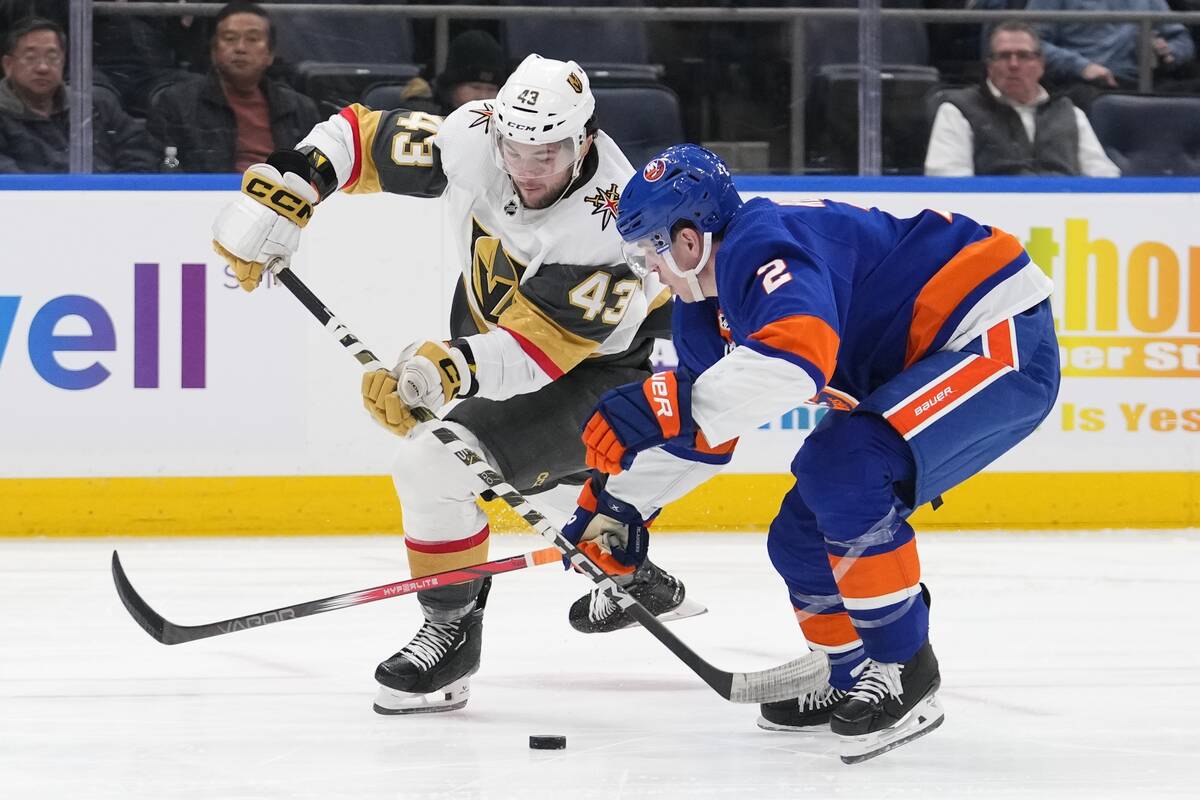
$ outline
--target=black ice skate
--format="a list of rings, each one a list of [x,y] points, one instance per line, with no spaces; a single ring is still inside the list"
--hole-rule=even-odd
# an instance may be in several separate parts
[[[698,615],[708,611],[704,606],[686,599],[685,587],[682,582],[646,560],[633,574],[624,576],[615,576],[614,580],[660,620],[667,621]],[[601,588],[597,587],[573,603],[569,611],[569,621],[572,627],[583,633],[609,632],[637,624],[635,620],[624,612]]]
[[[469,699],[469,677],[479,670],[482,638],[482,621],[485,603],[491,581],[486,578],[470,612],[455,620],[443,622],[427,619],[409,644],[376,667],[375,678],[380,686],[373,708],[376,712],[385,715],[450,711],[464,707]]]
[[[757,725],[764,730],[798,732],[815,732],[827,730],[835,706],[847,696],[848,692],[827,685],[820,690],[808,693],[798,698],[761,704]]]
[[[927,641],[910,660],[904,663],[884,663],[868,660],[857,684],[834,710],[831,721],[831,730],[841,737],[842,747],[841,761],[848,764],[865,761],[911,741],[932,731],[942,723],[944,716],[935,694],[941,683],[938,663],[930,645]]]

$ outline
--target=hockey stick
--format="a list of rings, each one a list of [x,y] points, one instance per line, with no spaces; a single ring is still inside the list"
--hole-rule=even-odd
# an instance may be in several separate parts
[[[716,668],[698,655],[555,528],[513,487],[448,427],[436,426],[432,432],[456,457],[475,472],[482,484],[522,517],[536,532],[551,542],[580,571],[584,573],[627,613],[644,627],[722,697],[733,702],[760,703],[789,699],[824,688],[829,675],[828,659],[823,652],[814,651],[780,666],[754,672],[729,672]],[[275,272],[276,277],[343,346],[366,369],[387,369],[378,359],[312,292],[287,266]],[[439,422],[439,418],[427,409],[418,407],[412,413],[423,422]]]
[[[128,579],[115,549],[112,558],[112,573],[120,599],[135,621],[158,642],[170,645],[202,639],[359,605],[441,586],[451,585],[544,564],[561,562],[561,555],[556,548],[548,547],[527,553],[434,574],[266,611],[201,625],[176,625],[158,614],[136,591]]]

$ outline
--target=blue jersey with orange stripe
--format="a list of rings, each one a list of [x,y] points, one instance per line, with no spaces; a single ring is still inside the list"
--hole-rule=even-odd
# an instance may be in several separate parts
[[[980,326],[1022,311],[1045,298],[1050,283],[1025,280],[1016,292],[1001,286],[1033,266],[1021,245],[1013,236],[960,215],[927,210],[909,219],[824,199],[786,206],[760,197],[747,202],[728,225],[715,262],[719,303],[734,343],[802,367],[819,390],[828,385],[860,399],[924,356],[978,335]],[[716,347],[704,346],[688,352],[691,370],[701,371],[715,361]],[[699,308],[677,324],[677,344],[700,332],[685,328],[712,314]]]

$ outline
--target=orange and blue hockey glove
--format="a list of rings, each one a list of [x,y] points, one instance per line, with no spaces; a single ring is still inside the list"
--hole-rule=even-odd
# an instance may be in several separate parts
[[[690,445],[695,441],[695,425],[691,415],[691,381],[673,371],[654,374],[644,382],[627,384],[608,391],[599,400],[592,415],[585,425],[582,438],[586,448],[586,462],[588,466],[606,473],[616,474],[629,467],[637,453],[663,444],[669,440],[681,437]]]
[[[646,559],[648,547],[648,526],[651,520],[644,520],[636,507],[612,496],[604,488],[604,476],[595,474],[584,484],[578,499],[578,509],[562,529],[563,536],[574,544],[610,575],[622,575],[634,572]],[[570,568],[569,560],[564,556],[564,566]]]

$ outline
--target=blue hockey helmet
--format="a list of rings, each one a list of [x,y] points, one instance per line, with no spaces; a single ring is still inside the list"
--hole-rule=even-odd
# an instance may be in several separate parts
[[[631,241],[644,238],[657,229],[669,229],[679,220],[688,220],[702,232],[716,233],[723,230],[742,203],[727,166],[715,153],[695,144],[683,144],[670,147],[659,154],[628,182],[620,197],[617,227],[624,240]]]
[[[635,273],[643,278],[650,270],[649,264],[661,262],[678,277],[686,279],[695,300],[702,299],[696,276],[708,262],[711,251],[712,235],[723,231],[742,204],[727,166],[715,153],[692,143],[669,147],[653,159],[630,180],[622,192],[618,206],[617,228],[624,241],[625,259]],[[676,263],[671,253],[671,230],[680,220],[690,223],[704,235],[704,248],[698,265],[684,271]]]

